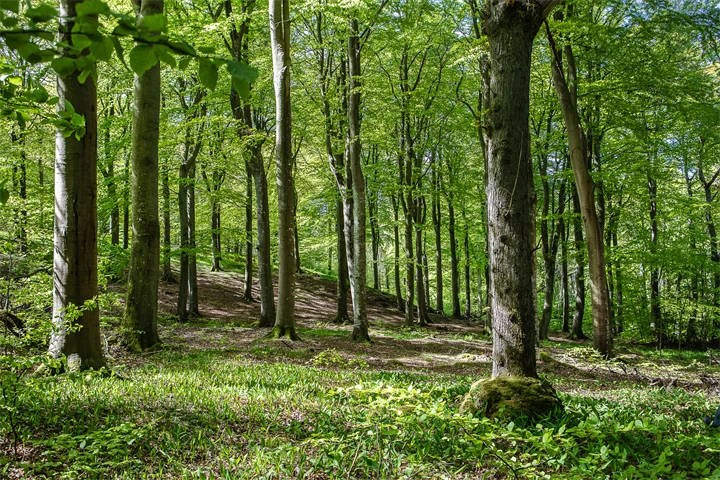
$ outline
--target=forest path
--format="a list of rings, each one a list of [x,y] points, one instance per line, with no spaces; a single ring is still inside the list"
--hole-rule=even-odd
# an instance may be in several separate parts
[[[368,293],[368,312],[372,344],[357,343],[351,340],[352,325],[333,325],[336,308],[336,283],[312,274],[298,274],[296,284],[296,320],[301,343],[264,338],[269,330],[254,327],[260,313],[259,301],[248,302],[242,299],[243,275],[237,271],[211,272],[201,267],[198,272],[200,310],[202,317],[185,324],[175,322],[178,283],[161,283],[159,292],[160,334],[164,349],[187,352],[210,351],[219,356],[240,356],[250,363],[287,362],[342,368],[365,368],[375,370],[443,374],[481,378],[490,376],[492,345],[481,324],[431,314],[432,324],[427,327],[403,328],[403,313],[395,308],[394,296],[370,289]],[[682,387],[687,390],[704,390],[720,393],[720,366],[717,360],[703,352],[668,350],[658,352],[646,347],[618,345],[616,359],[607,362],[595,355],[589,341],[582,342],[570,340],[557,333],[538,349],[538,371],[564,392],[612,398],[614,391],[633,385],[652,385],[662,388]],[[132,357],[117,347],[111,347],[111,354],[118,362],[135,364],[149,361],[149,356]],[[253,287],[253,298],[259,298],[259,289],[256,281]]]

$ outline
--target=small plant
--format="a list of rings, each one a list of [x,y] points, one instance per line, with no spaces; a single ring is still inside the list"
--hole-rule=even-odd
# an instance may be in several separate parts
[[[349,368],[357,368],[362,369],[368,367],[368,364],[364,361],[360,359],[348,358],[342,355],[335,349],[332,348],[321,352],[309,361],[308,363],[315,366],[322,367]]]

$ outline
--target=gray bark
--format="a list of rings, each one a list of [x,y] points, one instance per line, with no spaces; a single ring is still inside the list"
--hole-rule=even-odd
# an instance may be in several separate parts
[[[294,340],[298,339],[295,329],[295,271],[296,265],[294,241],[294,194],[290,89],[290,29],[289,0],[269,0],[269,16],[273,69],[273,80],[276,108],[276,176],[278,195],[278,254],[279,264],[278,287],[278,305],[273,335],[287,337]]]
[[[149,348],[160,342],[157,330],[157,302],[158,296],[160,243],[158,205],[158,159],[160,92],[160,65],[156,64],[141,76],[135,76],[132,140],[132,225],[133,231],[129,282],[126,305],[122,326],[125,330],[125,342],[130,350],[139,350]],[[163,0],[132,0],[140,18],[148,15],[161,14],[163,10]]]
[[[82,85],[78,80],[78,71],[65,77],[57,76],[57,92],[61,109],[65,101],[71,102],[77,114],[84,116],[86,133],[79,141],[74,135],[65,138],[59,130],[56,135],[54,239],[53,278],[53,326],[49,346],[49,354],[54,358],[66,355],[71,367],[100,369],[105,363],[100,338],[99,311],[96,303],[88,303],[98,294],[97,271],[97,178],[95,174],[97,167],[97,101],[96,86],[91,76]],[[69,42],[72,28],[77,2],[70,0],[60,0],[60,39]],[[79,317],[72,319],[66,316],[69,308],[84,308]],[[68,322],[80,327],[79,329],[68,329]]]
[[[483,26],[489,40],[491,73],[487,144],[488,174],[487,189],[491,294],[491,305],[493,325],[493,377],[504,375],[536,377],[535,330],[535,295],[533,289],[533,193],[531,188],[532,170],[530,155],[529,108],[529,94],[531,55],[534,38],[545,16],[558,2],[551,0],[524,1],[518,0],[511,2],[493,0],[487,6]]]

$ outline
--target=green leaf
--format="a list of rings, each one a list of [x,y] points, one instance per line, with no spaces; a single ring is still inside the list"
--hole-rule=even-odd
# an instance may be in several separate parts
[[[106,14],[110,13],[110,10],[107,4],[101,1],[95,0],[84,0],[76,5],[76,12],[78,16]]]
[[[140,76],[158,63],[158,57],[156,51],[151,45],[143,44],[137,44],[131,51],[129,55],[131,68],[136,74]]]
[[[49,94],[45,88],[41,86],[32,91],[34,99],[38,103],[43,103],[47,102],[49,98]]]
[[[199,78],[202,84],[207,88],[211,90],[214,90],[217,83],[218,72],[217,67],[212,61],[206,58],[199,58]]]
[[[10,84],[17,86],[21,86],[22,84],[22,78],[18,76],[11,76],[6,79]]]
[[[210,55],[210,54],[214,54],[216,50],[215,47],[211,46],[198,46],[197,49],[202,53]]]
[[[85,121],[84,117],[76,113],[74,113],[71,118],[70,121],[73,125],[75,125],[79,127],[85,125]]]
[[[184,71],[185,70],[186,70],[189,65],[189,64],[192,59],[193,58],[189,56],[185,57],[180,60],[178,65],[180,70]]]
[[[26,120],[24,116],[21,112],[16,112],[16,118],[18,123],[21,128],[25,128],[26,126]]]
[[[0,9],[2,10],[9,11],[16,14],[19,14],[19,0],[1,0],[0,3]]]
[[[138,25],[138,29],[142,31],[149,32],[161,32],[166,30],[167,26],[167,19],[165,15],[161,14],[155,14],[142,17]]]
[[[165,44],[175,52],[183,55],[196,56],[196,52],[194,48],[190,44],[185,41],[175,42],[170,41]]]
[[[62,77],[68,76],[75,72],[75,63],[73,59],[65,57],[58,57],[51,62],[51,66],[54,71]]]
[[[55,18],[58,16],[58,12],[53,6],[46,4],[41,4],[38,6],[33,8],[29,8],[24,14],[34,22],[46,22]],[[2,0],[3,2],[6,0]]]
[[[124,58],[124,51],[122,46],[119,41],[119,39],[114,36],[111,36],[110,39],[114,47],[117,56],[127,70],[130,70]]]
[[[71,115],[75,113],[75,110],[73,106],[68,100],[64,100],[65,112],[69,113]]]
[[[233,87],[243,100],[248,100],[250,96],[250,84],[246,81],[236,77],[232,77],[232,83]]]
[[[6,204],[9,199],[10,196],[10,192],[4,186],[0,186],[0,204],[4,205],[5,204]]]
[[[87,35],[78,33],[74,33],[72,36],[72,45],[79,50],[83,50],[91,45],[92,41],[90,39]]]
[[[176,66],[176,61],[174,56],[170,53],[170,49],[163,45],[157,45],[155,48],[157,56],[163,62],[169,65],[173,68],[177,67]]]
[[[90,50],[92,54],[97,60],[104,61],[108,61],[111,59],[113,50],[113,42],[107,37],[102,37],[101,41],[93,41],[90,46]]]
[[[249,83],[252,83],[258,79],[259,73],[257,69],[248,65],[244,63],[233,60],[229,60],[227,63],[227,69],[230,74],[235,78],[241,79]]]

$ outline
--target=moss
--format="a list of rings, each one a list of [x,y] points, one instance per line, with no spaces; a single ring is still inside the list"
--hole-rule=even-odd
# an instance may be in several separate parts
[[[563,408],[562,404],[555,390],[548,382],[536,378],[503,376],[490,379],[484,379],[477,382],[473,385],[463,401],[460,412],[471,413],[477,416],[483,416],[505,418],[524,416],[531,418],[547,415]]]

